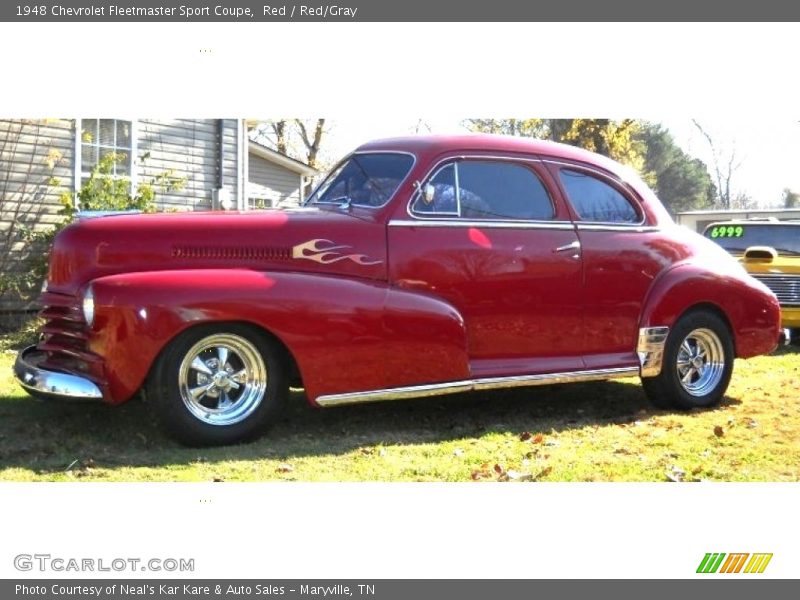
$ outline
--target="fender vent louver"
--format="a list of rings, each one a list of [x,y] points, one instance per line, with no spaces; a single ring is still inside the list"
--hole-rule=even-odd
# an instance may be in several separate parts
[[[172,250],[172,257],[180,259],[205,259],[228,260],[291,260],[291,250],[285,247],[243,246],[174,246]]]

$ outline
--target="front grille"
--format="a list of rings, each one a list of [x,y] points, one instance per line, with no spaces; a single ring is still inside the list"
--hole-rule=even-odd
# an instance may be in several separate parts
[[[783,306],[800,306],[800,275],[776,274],[752,274],[752,276],[763,283],[777,296],[779,303]]]
[[[103,382],[102,359],[88,349],[88,330],[80,306],[80,299],[70,295],[48,292],[44,292],[39,301],[44,307],[40,314],[45,322],[41,330],[42,336],[36,348],[46,353],[46,359],[39,365],[44,368],[84,376],[99,384]]]

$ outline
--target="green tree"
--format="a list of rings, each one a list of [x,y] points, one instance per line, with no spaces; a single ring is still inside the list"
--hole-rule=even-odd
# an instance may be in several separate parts
[[[646,148],[642,172],[646,180],[651,184],[662,202],[671,213],[705,208],[713,206],[716,192],[712,179],[705,164],[700,160],[687,155],[675,142],[670,132],[658,124],[648,123],[642,125],[637,137]]]
[[[785,188],[783,191],[782,201],[784,208],[800,208],[800,193],[794,192],[790,188]]]
[[[641,122],[631,119],[616,120],[601,119],[468,119],[463,124],[472,131],[546,139],[576,146],[607,156],[641,171],[644,160],[644,145],[637,137]]]

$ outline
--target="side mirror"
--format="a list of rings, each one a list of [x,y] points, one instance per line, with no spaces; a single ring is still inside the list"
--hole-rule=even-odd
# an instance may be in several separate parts
[[[432,184],[429,183],[424,186],[423,193],[423,199],[426,204],[430,204],[434,201],[436,190]]]
[[[777,258],[778,254],[774,248],[765,246],[751,246],[746,249],[743,256],[745,261],[750,260],[764,262],[770,262],[776,258]]]

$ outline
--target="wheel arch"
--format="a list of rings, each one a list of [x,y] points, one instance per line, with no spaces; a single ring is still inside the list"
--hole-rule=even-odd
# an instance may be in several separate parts
[[[732,269],[721,272],[714,272],[694,262],[687,261],[679,264],[660,275],[654,282],[644,304],[640,321],[640,328],[657,327],[673,327],[680,317],[692,310],[705,308],[720,316],[729,328],[736,356],[742,358],[770,352],[777,344],[780,321],[780,309],[774,296],[743,271]]]
[[[147,380],[152,377],[158,364],[171,345],[179,338],[187,333],[196,329],[207,328],[222,328],[233,325],[249,329],[263,336],[276,345],[285,358],[290,376],[290,381],[300,377],[299,369],[297,361],[288,345],[276,334],[262,324],[254,321],[237,319],[232,320],[208,321],[189,323],[183,328],[175,332],[170,338],[165,340],[163,345],[151,362],[146,375]]]

